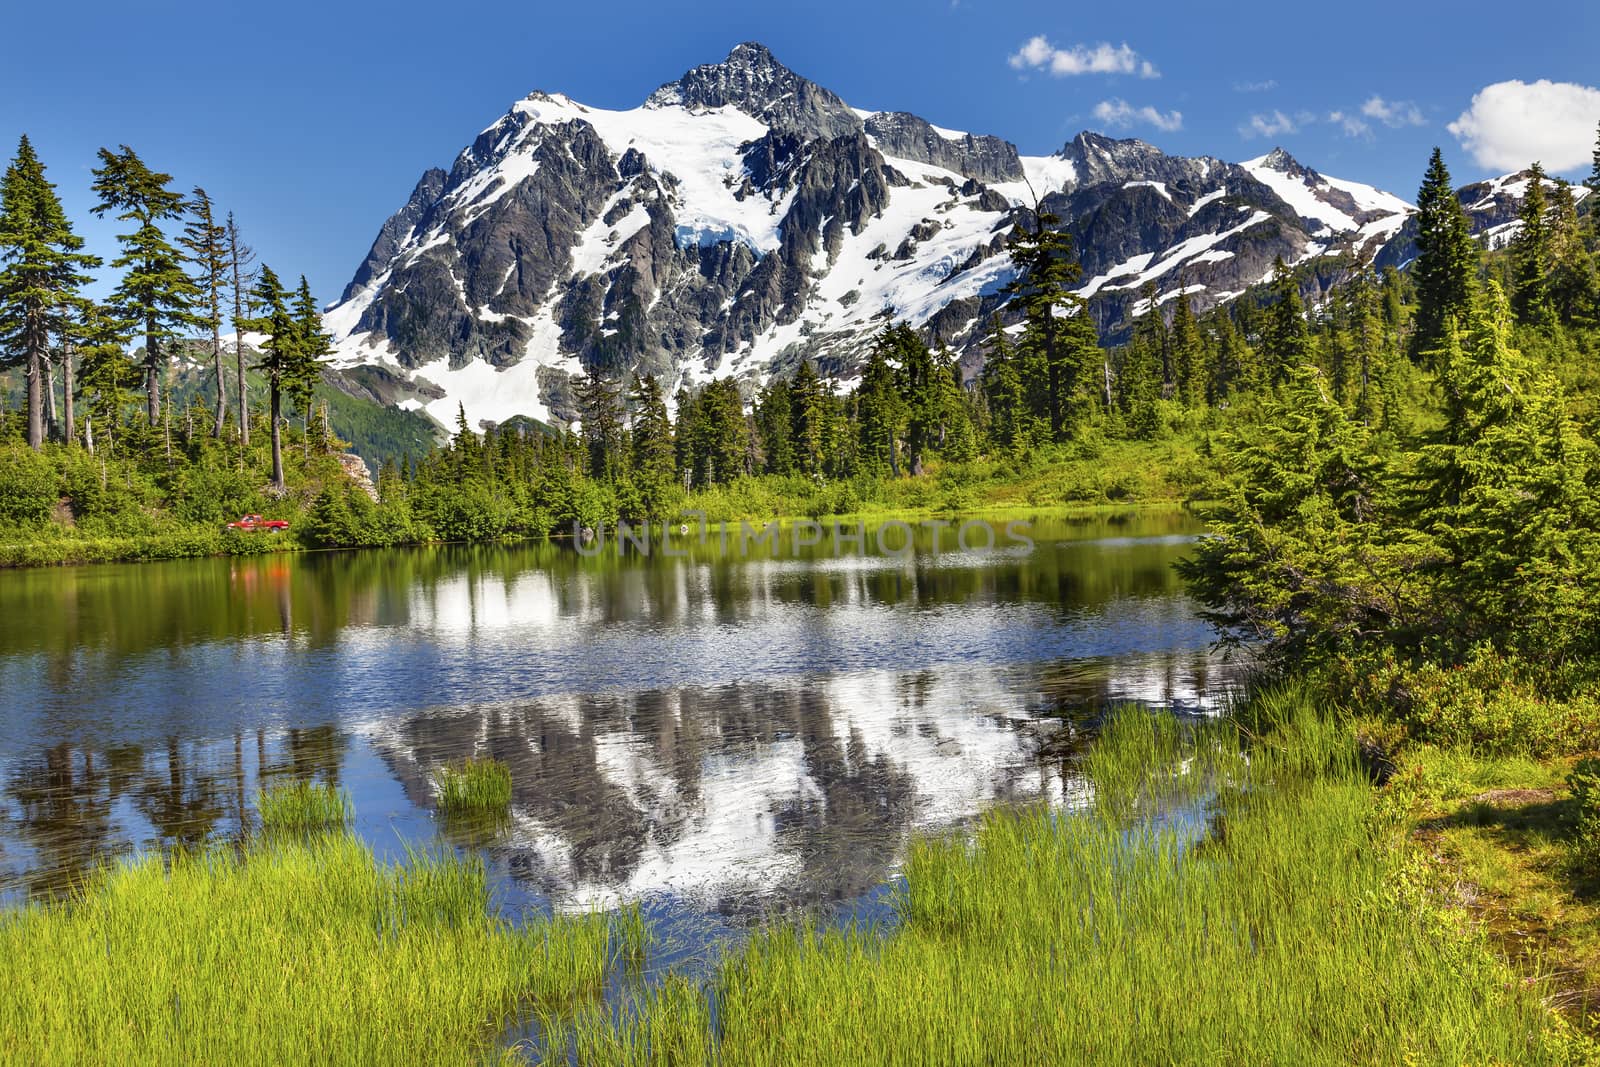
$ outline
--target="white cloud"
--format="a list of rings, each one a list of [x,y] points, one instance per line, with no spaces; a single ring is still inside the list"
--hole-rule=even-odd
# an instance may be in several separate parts
[[[1030,39],[1007,61],[1017,70],[1042,70],[1059,77],[1087,74],[1131,74],[1146,78],[1159,78],[1159,73],[1149,61],[1143,59],[1125,43],[1115,47],[1106,42],[1092,46],[1076,45],[1066,48],[1056,48],[1041,34]]]
[[[1483,167],[1508,171],[1519,170],[1538,160],[1554,173],[1575,170],[1590,161],[1597,123],[1600,119],[1600,89],[1577,84],[1540,80],[1530,84],[1515,80],[1490,84],[1474,95],[1470,107],[1446,127]]]
[[[1269,113],[1252,115],[1246,124],[1240,127],[1240,134],[1247,139],[1259,137],[1268,138],[1298,132],[1298,126],[1295,121],[1281,111],[1275,110]]]
[[[1364,103],[1361,110],[1362,114],[1391,128],[1426,125],[1426,120],[1418,106],[1410,101],[1387,101],[1375,94]]]
[[[1264,81],[1235,83],[1233,91],[1241,93],[1253,93],[1269,91],[1276,88],[1278,84],[1275,80],[1269,79]]]
[[[1354,138],[1365,138],[1370,139],[1372,135],[1369,124],[1358,116],[1342,111],[1335,110],[1329,114],[1328,121],[1340,127],[1346,136]]]
[[[1163,113],[1151,106],[1136,107],[1119,98],[1099,102],[1092,113],[1097,120],[1111,127],[1126,128],[1139,123],[1144,123],[1164,132],[1174,132],[1182,129],[1182,112],[1175,110]]]

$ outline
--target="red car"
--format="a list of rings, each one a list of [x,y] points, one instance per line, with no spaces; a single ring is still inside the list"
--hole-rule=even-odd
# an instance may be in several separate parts
[[[288,529],[289,523],[284,520],[268,520],[257,514],[248,514],[243,516],[237,521],[227,524],[227,529],[246,531],[278,531]]]

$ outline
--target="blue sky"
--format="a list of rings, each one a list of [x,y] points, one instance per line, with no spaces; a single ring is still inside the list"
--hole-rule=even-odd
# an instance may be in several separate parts
[[[19,133],[29,133],[93,251],[110,252],[114,224],[90,218],[89,172],[99,146],[127,143],[186,188],[200,184],[237,216],[264,259],[283,275],[306,274],[323,301],[337,298],[380,226],[428,166],[443,165],[515,100],[534,88],[560,91],[593,106],[630,107],[692,65],[719,60],[740,40],[760,40],[790,66],[863,108],[911,110],[942,126],[1003,135],[1029,154],[1048,154],[1083,127],[1148,140],[1170,151],[1243,160],[1281,144],[1309,166],[1413,198],[1430,146],[1440,144],[1458,182],[1511,169],[1522,156],[1565,157],[1575,177],[1584,174],[1600,103],[1594,45],[1600,38],[1600,5],[1572,0],[1522,8],[1457,1],[1439,11],[1418,3],[1281,4],[1065,3],[1030,0],[945,0],[795,4],[624,2],[604,4],[345,2],[253,4],[58,2],[9,11],[0,70],[0,149],[8,159]]]

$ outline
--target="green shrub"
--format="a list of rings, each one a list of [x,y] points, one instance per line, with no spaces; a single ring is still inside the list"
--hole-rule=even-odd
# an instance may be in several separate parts
[[[30,526],[42,524],[48,521],[61,496],[59,479],[53,466],[45,456],[22,446],[13,445],[0,454],[0,523]]]
[[[1487,646],[1478,646],[1460,666],[1402,663],[1391,655],[1368,667],[1369,674],[1355,681],[1357,703],[1398,716],[1411,740],[1447,746],[1462,746],[1480,754],[1492,756],[1523,755],[1542,758],[1600,747],[1600,704],[1590,695],[1578,694],[1564,700],[1548,696],[1528,677],[1531,672],[1515,659],[1499,655]]]
[[[1576,857],[1586,866],[1592,869],[1600,865],[1600,757],[1579,760],[1566,779],[1577,811],[1573,846]]]

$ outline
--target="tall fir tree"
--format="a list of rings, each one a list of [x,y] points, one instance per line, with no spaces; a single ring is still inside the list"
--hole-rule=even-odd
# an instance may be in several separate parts
[[[1577,205],[1573,187],[1563,179],[1557,179],[1551,201],[1549,248],[1550,260],[1547,284],[1552,308],[1559,321],[1566,325],[1594,326],[1600,292],[1600,282],[1597,278],[1595,260],[1585,243],[1577,212]]]
[[[674,446],[671,422],[659,381],[654,375],[646,374],[637,377],[630,392],[632,473],[635,483],[641,490],[652,513],[660,514],[665,502],[665,495],[674,478]]]
[[[1268,383],[1275,387],[1285,384],[1302,368],[1313,363],[1313,344],[1297,280],[1280,256],[1276,263],[1270,289],[1275,301],[1268,310],[1262,345],[1266,359]]]
[[[1138,439],[1149,440],[1159,436],[1162,424],[1159,402],[1163,388],[1162,352],[1165,346],[1166,331],[1159,310],[1152,300],[1144,299],[1134,306],[1147,310],[1132,323],[1132,341],[1123,349],[1118,376],[1118,401],[1129,431]]]
[[[997,314],[991,321],[991,335],[979,381],[989,412],[989,431],[991,444],[1004,451],[1015,453],[1026,452],[1031,445],[1030,418],[1025,390],[1016,353],[1000,318]]]
[[[302,275],[295,295],[292,313],[298,334],[293,363],[287,379],[287,385],[302,415],[304,432],[309,446],[311,435],[313,397],[315,386],[320,383],[327,359],[332,353],[332,339],[323,328],[321,315],[306,278]]]
[[[831,396],[818,376],[814,364],[808,359],[803,359],[788,385],[791,426],[790,436],[795,464],[799,472],[819,480],[825,473],[829,456],[827,438]]]
[[[1600,124],[1597,124],[1596,140],[1593,151],[1593,164],[1590,174],[1585,180],[1584,184],[1590,191],[1591,196],[1600,195]],[[1591,208],[1590,216],[1591,220],[1596,226],[1600,226],[1600,211]]]
[[[859,460],[865,472],[879,475],[886,473],[897,478],[901,474],[900,445],[906,414],[906,404],[891,360],[895,347],[893,327],[886,327],[876,337],[853,398]]]
[[[1089,369],[1099,370],[1101,357],[1097,335],[1083,299],[1073,291],[1083,274],[1073,250],[1071,238],[1055,215],[1036,211],[1033,228],[1018,224],[1008,246],[1018,274],[1001,292],[1024,313],[1025,328],[1023,332],[1024,366],[1030,366],[1041,380],[1042,413],[1054,441],[1068,438],[1074,399]]]
[[[947,346],[942,343],[934,356],[936,401],[938,412],[937,434],[934,443],[943,458],[958,463],[970,461],[977,456],[977,443],[970,394],[965,385],[959,363]]]
[[[697,400],[696,415],[692,445],[697,483],[708,485],[725,484],[748,472],[750,464],[750,433],[737,380],[722,377],[706,384]]]
[[[145,388],[150,426],[160,423],[162,378],[167,366],[166,343],[179,340],[182,328],[195,324],[191,309],[200,292],[187,273],[183,255],[162,230],[162,224],[182,219],[186,207],[183,196],[170,188],[172,176],[151,170],[130,147],[122,145],[117,152],[99,149],[100,167],[94,169],[92,189],[100,200],[92,210],[99,216],[114,212],[116,219],[134,224],[131,231],[117,236],[122,252],[110,265],[125,272],[110,301],[122,317],[141,326],[145,345]]]
[[[1174,309],[1170,332],[1171,366],[1175,397],[1186,406],[1191,406],[1203,399],[1203,385],[1205,354],[1203,341],[1194,318],[1189,298],[1180,279],[1179,294],[1174,301]]]
[[[1554,313],[1547,280],[1551,262],[1549,202],[1545,188],[1546,175],[1541,164],[1536,162],[1529,169],[1529,176],[1519,215],[1520,227],[1511,242],[1510,251],[1513,287],[1511,304],[1518,323],[1545,328],[1554,322]]]
[[[1592,656],[1600,632],[1592,588],[1600,557],[1590,473],[1594,468],[1593,446],[1575,431],[1558,383],[1513,346],[1512,315],[1498,284],[1490,283],[1488,292],[1450,342],[1452,357],[1445,369],[1445,423],[1418,455],[1411,507],[1415,523],[1439,549],[1434,570],[1442,609],[1430,635],[1434,641],[1456,640],[1460,650],[1484,640],[1553,665],[1576,654]]]
[[[84,303],[79,291],[89,280],[86,272],[100,264],[97,258],[82,252],[83,240],[74,234],[60,202],[26,135],[20,137],[17,154],[0,181],[0,358],[0,366],[18,364],[24,367],[27,411],[26,442],[37,451],[45,441],[44,409],[46,368],[52,337],[64,337],[72,317]]]
[[[905,454],[908,473],[916,477],[922,473],[926,459],[937,443],[943,421],[946,376],[940,374],[932,352],[907,321],[886,328],[877,341],[895,369],[895,381],[903,402]]]
[[[580,413],[582,434],[587,453],[587,470],[590,477],[603,482],[614,482],[622,467],[623,424],[620,391],[617,384],[598,365],[591,366],[575,391]]]
[[[1416,362],[1429,363],[1444,341],[1448,321],[1460,321],[1468,310],[1477,273],[1479,253],[1471,237],[1469,223],[1455,192],[1440,150],[1435,148],[1417,197],[1417,255],[1413,271],[1418,303],[1411,343],[1411,355]]]
[[[299,360],[297,349],[302,332],[288,305],[289,295],[274,272],[262,264],[252,290],[252,316],[244,321],[245,329],[264,335],[258,367],[267,379],[269,398],[269,426],[271,443],[272,489],[281,494],[286,488],[282,451],[282,400],[286,386],[294,380]]]
[[[788,379],[776,378],[768,383],[759,393],[756,406],[756,422],[764,457],[764,471],[780,476],[793,473],[795,469],[795,452],[792,434],[793,430],[792,396]]]
[[[1212,329],[1215,347],[1215,357],[1209,369],[1207,384],[1207,401],[1214,406],[1226,405],[1246,380],[1251,354],[1227,310],[1223,309],[1215,314]]]
[[[227,390],[223,366],[223,351],[221,339],[223,293],[228,284],[230,267],[227,240],[227,227],[217,221],[210,196],[202,187],[195,187],[188,202],[189,219],[180,242],[187,251],[194,270],[193,280],[198,291],[194,317],[196,323],[210,334],[211,358],[215,390],[213,436],[221,438],[226,418]]]
[[[85,306],[75,326],[75,339],[81,362],[80,385],[86,402],[85,439],[91,450],[101,449],[109,454],[115,454],[120,436],[124,409],[128,403],[129,391],[137,380],[137,370],[127,356],[127,326],[110,311],[92,302]]]

